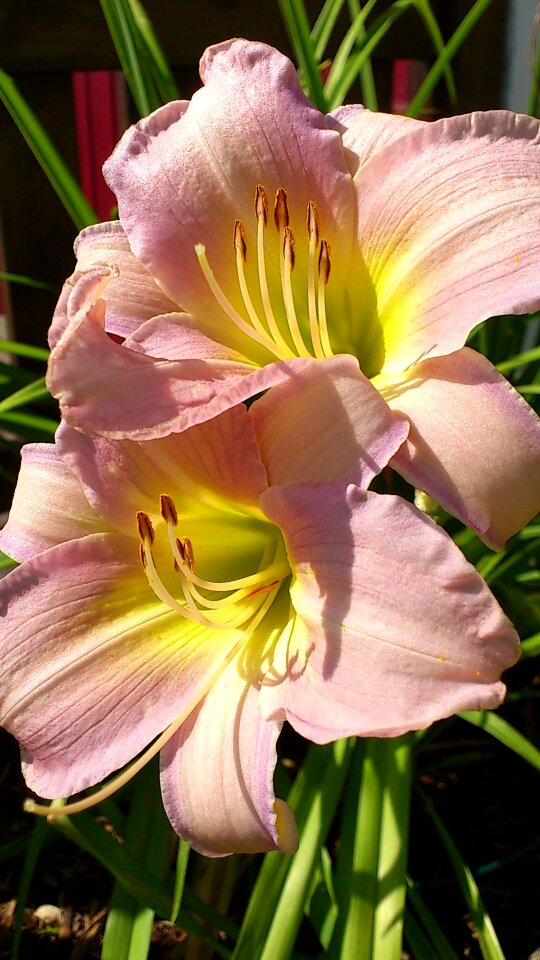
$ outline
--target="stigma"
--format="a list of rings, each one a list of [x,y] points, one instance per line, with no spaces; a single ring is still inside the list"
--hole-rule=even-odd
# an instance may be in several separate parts
[[[159,506],[160,515],[166,526],[166,533],[173,576],[170,569],[167,584],[158,570],[155,557],[156,533],[148,513],[137,511],[136,519],[139,538],[139,556],[147,580],[156,597],[172,610],[184,618],[215,630],[248,629],[257,619],[262,607],[268,608],[268,601],[272,601],[279,590],[282,580],[291,573],[288,564],[277,546],[272,557],[264,557],[260,570],[247,576],[227,581],[211,581],[198,575],[195,570],[195,557],[193,545],[189,537],[177,537],[178,515],[175,503],[169,495],[161,494]]]
[[[275,261],[275,237],[269,239],[269,197],[264,187],[259,183],[255,190],[254,207],[256,238],[254,251],[250,250],[244,223],[238,218],[233,225],[233,245],[237,284],[243,309],[240,313],[228,298],[218,282],[207,257],[205,245],[195,244],[195,251],[200,268],[215,299],[236,327],[246,336],[278,359],[288,359],[295,356],[322,359],[333,355],[328,334],[326,311],[326,290],[330,275],[330,247],[321,234],[321,220],[316,202],[309,200],[306,211],[305,230],[300,237],[293,234],[287,192],[280,186],[274,197],[273,221],[278,240],[279,282],[267,269],[268,263]],[[293,281],[295,266],[300,253],[307,268],[298,282]],[[247,278],[246,263],[253,254],[255,267]]]

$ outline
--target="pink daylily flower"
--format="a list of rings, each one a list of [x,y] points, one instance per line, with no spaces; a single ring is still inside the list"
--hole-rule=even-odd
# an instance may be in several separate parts
[[[88,228],[79,237],[77,270],[64,289],[51,329],[52,356],[48,382],[70,424],[109,437],[152,438],[188,427],[280,382],[300,378],[309,366],[341,353],[351,354],[393,412],[410,423],[409,437],[391,465],[498,548],[540,509],[540,422],[527,404],[487,360],[463,345],[473,326],[493,315],[530,312],[540,307],[539,257],[540,141],[538,120],[502,111],[464,115],[427,123],[348,106],[324,117],[303,96],[291,61],[264,44],[233,40],[208,49],[200,62],[204,87],[188,102],[170,103],[128,130],[105,167],[106,179],[118,198],[120,222]],[[113,345],[104,330],[124,340]]]
[[[518,658],[518,637],[489,590],[444,531],[407,501],[366,491],[373,476],[402,444],[404,423],[393,419],[354,438],[364,471],[357,484],[347,482],[350,464],[341,456],[351,424],[343,401],[358,371],[350,357],[334,359],[343,381],[320,367],[310,372],[309,389],[278,386],[246,410],[242,404],[186,431],[145,442],[90,437],[63,423],[53,444],[26,445],[12,509],[0,547],[22,564],[0,583],[3,630],[0,645],[0,722],[21,741],[26,782],[41,797],[56,798],[92,787],[146,749],[161,750],[162,794],[171,824],[200,851],[215,857],[238,851],[296,848],[296,830],[289,808],[275,797],[272,784],[276,742],[283,720],[319,744],[352,734],[388,737],[425,726],[458,710],[495,708],[505,695],[499,674]],[[282,434],[282,418],[314,403],[318,429]]]

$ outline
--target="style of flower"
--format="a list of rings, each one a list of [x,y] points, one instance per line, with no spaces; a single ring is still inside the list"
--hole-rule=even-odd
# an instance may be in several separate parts
[[[168,104],[128,130],[105,167],[105,177],[118,198],[120,222],[88,228],[79,237],[77,270],[64,289],[51,330],[52,356],[48,382],[70,424],[105,436],[144,439],[182,430],[280,382],[300,379],[311,364],[326,364],[333,354],[351,354],[396,416],[407,419],[411,432],[391,465],[477,531],[491,545],[500,546],[540,509],[540,423],[532,410],[485,358],[463,345],[473,326],[493,315],[527,313],[540,307],[539,256],[540,149],[538,120],[502,111],[473,114],[426,123],[349,106],[323,117],[302,95],[292,63],[264,44],[233,40],[208,49],[202,60],[203,88],[190,100]]]
[[[505,693],[499,674],[518,658],[518,637],[489,590],[444,531],[411,504],[397,497],[367,492],[367,485],[403,442],[404,423],[394,419],[375,393],[383,418],[355,438],[363,472],[358,485],[335,481],[349,469],[341,454],[351,424],[334,382],[354,360],[341,356],[310,372],[302,388],[281,384],[246,409],[242,404],[182,433],[144,442],[90,437],[62,423],[54,444],[26,445],[12,510],[0,538],[0,548],[22,564],[0,582],[3,631],[0,643],[0,722],[22,742],[24,775],[31,790],[48,799],[75,793],[94,785],[143,751],[139,766],[161,749],[162,796],[172,825],[197,849],[210,855],[278,848],[292,852],[297,841],[293,817],[283,801],[275,800],[272,784],[276,739],[285,718],[305,737],[321,744],[349,734],[391,736],[425,726],[456,711],[497,707]],[[313,403],[317,428],[298,427]],[[85,808],[92,800],[85,799],[64,810]]]

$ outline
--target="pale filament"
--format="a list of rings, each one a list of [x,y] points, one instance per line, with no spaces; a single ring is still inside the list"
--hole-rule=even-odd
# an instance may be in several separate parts
[[[318,312],[319,326],[322,346],[325,356],[332,357],[333,353],[329,340],[327,322],[325,298],[325,288],[329,280],[331,262],[330,259],[330,251],[327,243],[324,239],[321,243],[319,258],[318,306]]]
[[[307,226],[309,240],[308,263],[308,307],[311,336],[315,357],[319,359],[326,357],[321,342],[317,312],[315,284],[315,256],[319,241],[319,214],[316,206],[311,200],[308,205]]]
[[[195,244],[195,251],[203,274],[214,296],[224,311],[238,328],[249,337],[267,349],[280,359],[284,359],[279,349],[267,335],[261,335],[258,331],[253,329],[237,312],[227,298],[219,285],[207,260],[205,246],[201,244]]]
[[[171,609],[187,619],[212,629],[229,630],[242,626],[254,616],[262,602],[261,594],[273,589],[288,571],[282,562],[280,566],[281,577],[269,576],[271,567],[251,576],[249,585],[245,582],[248,578],[238,581],[243,589],[225,598],[223,603],[217,603],[210,597],[208,602],[192,583],[193,571],[192,548],[189,540],[179,541],[174,535],[174,528],[177,523],[177,512],[172,498],[164,494],[160,498],[161,515],[167,524],[169,540],[179,578],[185,605],[177,600],[165,586],[157,570],[152,553],[154,534],[150,518],[141,511],[136,515],[141,542],[140,549],[142,562],[149,584],[157,597]],[[200,585],[208,590],[230,593],[236,589],[228,582],[214,584],[197,577]],[[211,609],[229,609],[232,614],[236,610],[236,615],[224,620],[216,620],[206,615]],[[239,612],[237,604],[241,601],[248,601]]]
[[[290,217],[286,191],[280,187],[276,193],[274,207],[274,221],[279,234],[279,251],[281,294],[288,330],[292,347],[287,341],[276,319],[269,290],[266,263],[265,234],[268,218],[268,197],[263,186],[258,183],[255,193],[255,215],[257,222],[257,266],[259,293],[264,315],[264,323],[256,309],[248,285],[245,268],[248,253],[244,226],[238,218],[234,224],[233,237],[238,285],[249,323],[235,309],[220,286],[208,262],[204,245],[196,243],[195,251],[203,274],[211,291],[224,311],[243,333],[272,353],[278,359],[286,359],[296,356],[322,359],[333,355],[329,340],[326,315],[325,290],[330,271],[329,247],[325,240],[319,240],[320,227],[318,209],[313,201],[308,202],[307,215],[308,249],[307,312],[313,353],[307,347],[302,334],[295,304],[292,280],[295,258],[295,240],[289,225]]]
[[[26,812],[48,817],[52,821],[61,816],[71,815],[86,810],[110,797],[127,783],[163,748],[215,684],[225,669],[246,643],[265,617],[272,604],[280,585],[278,585],[268,594],[250,623],[240,635],[217,665],[185,705],[177,717],[142,755],[126,770],[90,796],[70,804],[61,805],[54,801],[49,805],[39,804],[30,799],[25,800],[24,807]]]

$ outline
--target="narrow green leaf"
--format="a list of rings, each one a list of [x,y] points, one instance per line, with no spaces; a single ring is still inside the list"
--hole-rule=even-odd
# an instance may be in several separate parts
[[[172,908],[170,918],[171,922],[176,923],[181,906],[189,857],[191,847],[185,840],[181,839],[179,841],[176,861],[175,880]]]
[[[159,880],[163,880],[168,861],[172,837],[172,831],[162,806],[156,763],[147,766],[135,780],[133,796],[125,829],[124,841],[130,852]],[[114,889],[104,934],[101,958],[105,960],[146,960],[150,944],[155,913],[149,906],[142,906],[118,879]]]
[[[524,736],[509,723],[497,714],[490,711],[467,711],[459,713],[460,717],[475,726],[485,731],[498,740],[536,769],[540,771],[540,751]]]
[[[98,218],[86,200],[80,188],[54,146],[40,122],[22,96],[12,78],[0,69],[0,98],[26,141],[74,223],[79,230],[88,225],[97,222]]]
[[[497,369],[502,373],[506,373],[525,364],[536,360],[540,360],[540,346],[523,352],[516,355],[496,365]]]
[[[431,955],[438,960],[458,960],[458,959],[446,937],[420,895],[410,877],[406,878],[408,899],[421,923],[424,931],[431,942],[435,953]],[[409,911],[405,919],[405,926],[406,934],[410,931],[409,922],[413,919]],[[420,960],[420,957],[416,958],[416,952],[414,952],[415,960]]]
[[[434,49],[438,55],[442,55],[445,47],[444,39],[435,16],[428,0],[414,0],[414,5],[419,15],[423,20]],[[444,69],[444,75],[447,89],[451,102],[455,103],[457,99],[457,93],[452,70],[449,64]]]
[[[99,0],[125,77],[138,110],[141,117],[146,116],[160,104],[155,99],[154,92],[141,68],[132,29],[130,29],[130,11],[122,0]]]
[[[282,16],[293,47],[298,65],[302,72],[308,87],[309,95],[314,104],[321,112],[326,113],[328,108],[319,67],[315,54],[309,23],[303,0],[278,0]]]
[[[0,413],[0,423],[5,424],[14,430],[26,436],[36,434],[43,435],[49,437],[55,433],[58,426],[58,420],[56,420],[35,414],[18,411],[9,411]]]
[[[164,103],[168,101],[178,99],[179,95],[175,81],[170,68],[156,35],[151,22],[140,0],[127,0],[130,8],[134,23],[147,50],[146,65],[150,65],[155,83],[161,98]]]
[[[321,847],[324,843],[338,804],[352,752],[352,746],[349,740],[340,740],[332,745],[332,762],[328,764],[310,808],[301,835],[299,848],[292,860],[259,960],[287,960],[290,956],[303,916],[304,907],[312,875]]]
[[[505,960],[504,956],[490,917],[484,905],[477,885],[470,869],[464,861],[454,841],[431,801],[417,784],[417,789],[423,801],[425,808],[435,827],[445,849],[468,908],[484,960]]]
[[[531,657],[540,654],[540,633],[536,633],[523,641],[521,645],[522,655],[522,659]]]
[[[341,44],[333,63],[325,88],[330,110],[334,109],[342,104],[352,84],[371,55],[392,25],[412,4],[413,0],[398,0],[376,20],[370,28],[366,31],[359,49],[357,53],[351,54],[353,46],[358,42],[360,35],[363,31],[366,18],[372,10],[376,0],[369,0],[356,18]]]
[[[324,57],[326,49],[340,13],[346,0],[326,0],[322,8],[311,32],[311,37],[314,47],[316,61],[320,63]]]
[[[516,386],[517,392],[525,394],[540,394],[540,384],[527,384],[525,385],[520,385]]]
[[[8,282],[22,285],[55,293],[57,289],[54,285],[28,277],[23,275],[0,271],[0,280]]]
[[[417,116],[421,113],[438,82],[447,70],[448,66],[476,24],[491,4],[492,0],[476,0],[473,6],[465,16],[444,48],[440,53],[412,101],[407,111],[408,116]]]
[[[340,840],[340,851],[336,874],[336,891],[340,912],[330,946],[329,956],[341,960],[348,960],[352,955],[357,960],[400,960],[402,952],[403,919],[406,892],[405,873],[408,844],[408,827],[410,792],[410,758],[412,737],[389,740],[371,738],[357,743],[354,762],[347,791]]]
[[[22,925],[24,910],[26,906],[30,887],[36,867],[38,858],[47,837],[50,832],[49,824],[45,820],[39,819],[34,823],[30,837],[21,873],[17,896],[17,903],[15,912],[11,953],[11,960],[18,960],[20,953],[20,947],[22,931]]]
[[[142,905],[150,908],[161,917],[168,918],[172,911],[173,891],[166,885],[160,885],[152,874],[134,858],[124,844],[120,844],[108,833],[88,814],[80,813],[73,819],[58,813],[53,822],[55,827],[66,836],[94,856]],[[184,907],[180,911],[178,919],[182,927],[213,947],[219,955],[226,958],[230,957],[230,951],[214,939],[203,926],[194,919],[189,911],[193,911],[198,916],[209,921],[211,925],[226,932],[233,938],[237,935],[237,925],[216,913],[186,888],[184,894]]]
[[[372,66],[369,57],[363,64],[359,72],[362,95],[362,102],[369,110],[378,111],[378,102]],[[352,23],[362,14],[362,9],[359,0],[348,0],[348,5]],[[366,34],[365,22],[362,18],[359,28],[358,38],[361,44],[365,40]]]
[[[49,351],[45,349],[26,344],[20,343],[13,341],[0,340],[0,353],[5,353],[22,356],[47,362],[49,356]]]
[[[50,399],[50,395],[45,385],[45,378],[41,377],[26,385],[9,396],[0,401],[0,415],[9,410],[46,398]]]
[[[293,861],[291,857],[275,852],[265,856],[252,892],[233,956],[235,960],[251,960],[259,956],[272,922]],[[287,796],[287,801],[295,817],[301,835],[321,784],[327,776],[337,776],[333,746],[329,744],[324,746],[314,745],[310,746],[303,764]],[[345,762],[350,761],[351,749]]]

